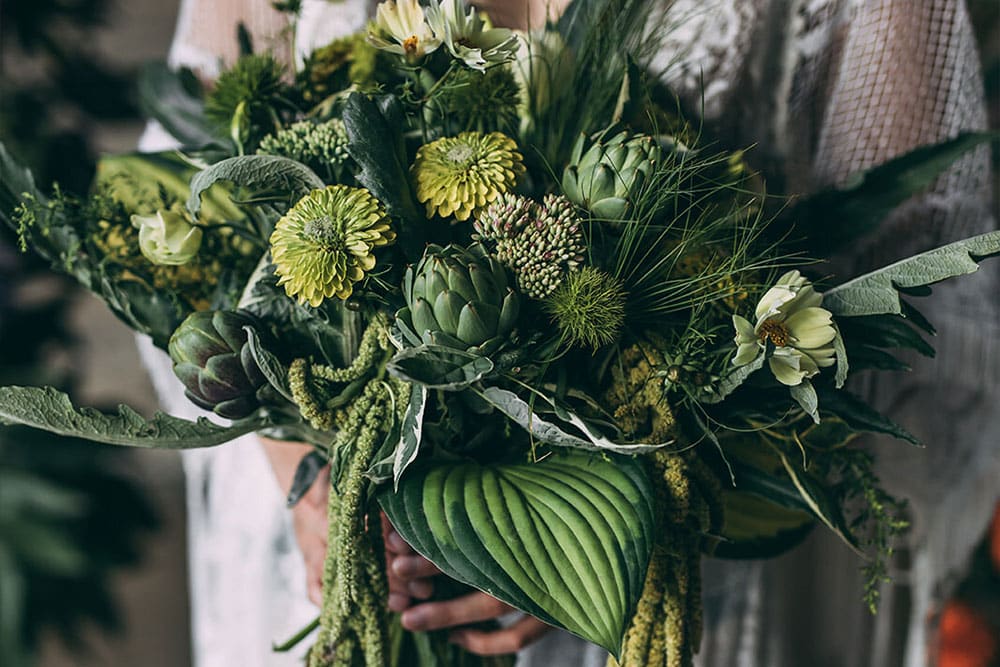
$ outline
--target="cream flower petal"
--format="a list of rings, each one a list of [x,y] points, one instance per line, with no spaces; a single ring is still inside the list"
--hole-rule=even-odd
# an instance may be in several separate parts
[[[802,367],[803,355],[794,351],[790,348],[778,348],[769,360],[769,366],[772,372],[778,381],[787,386],[794,386],[799,385],[808,374]]]
[[[817,348],[829,344],[836,337],[836,331],[832,325],[832,314],[827,310],[817,307],[808,307],[790,314],[784,322],[795,342],[795,347],[802,348]]]

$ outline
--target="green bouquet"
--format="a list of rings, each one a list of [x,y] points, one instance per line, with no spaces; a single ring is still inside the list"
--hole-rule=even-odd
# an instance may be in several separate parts
[[[90,195],[43,194],[2,150],[4,215],[28,246],[99,295],[124,321],[168,351],[190,400],[229,422],[94,412],[49,388],[0,388],[0,420],[114,444],[173,448],[210,447],[251,432],[315,445],[291,492],[297,498],[317,479],[317,458],[330,465],[329,543],[322,610],[309,665],[402,664],[472,664],[438,637],[403,634],[388,612],[380,510],[411,545],[447,575],[605,648],[619,665],[690,665],[700,632],[700,560],[706,555],[763,558],[789,549],[820,523],[867,559],[872,607],[894,536],[903,529],[896,502],[878,487],[869,456],[849,443],[860,433],[886,433],[914,442],[911,435],[844,388],[850,373],[902,369],[898,350],[932,351],[922,334],[934,331],[910,301],[936,282],[975,270],[979,259],[1000,253],[1000,232],[966,239],[848,280],[832,279],[820,262],[928,183],[949,160],[984,138],[970,134],[885,164],[849,187],[777,208],[741,151],[724,151],[683,117],[678,103],[649,71],[649,4],[638,0],[577,1],[559,22],[531,35],[500,29],[458,0],[383,2],[368,30],[315,51],[292,77],[270,54],[246,54],[203,96],[186,73],[150,68],[143,83],[150,113],[184,145],[179,152],[106,158]]]

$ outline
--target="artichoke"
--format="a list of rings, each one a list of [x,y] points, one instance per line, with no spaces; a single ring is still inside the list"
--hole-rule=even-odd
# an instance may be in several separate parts
[[[661,155],[661,150],[656,140],[649,135],[631,135],[625,131],[614,132],[614,126],[593,136],[589,142],[582,134],[574,148],[569,166],[564,171],[562,184],[565,195],[574,203],[589,210],[597,217],[612,220],[622,220],[627,216],[635,197],[642,189],[652,174]]]
[[[486,355],[496,350],[506,341],[516,322],[519,310],[519,298],[511,287],[505,268],[480,244],[474,244],[467,249],[453,244],[443,248],[431,244],[415,268],[408,268],[403,281],[403,294],[407,305],[396,313],[397,326],[411,345],[429,344],[440,345]]]
[[[252,356],[244,327],[257,325],[252,317],[241,313],[226,311],[197,311],[188,316],[171,336],[168,348],[175,374],[185,386],[185,395],[198,406],[229,419],[239,419],[248,416],[265,402],[270,386]]]

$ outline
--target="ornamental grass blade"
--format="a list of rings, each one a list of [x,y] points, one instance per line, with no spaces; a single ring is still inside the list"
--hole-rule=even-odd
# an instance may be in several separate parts
[[[0,424],[18,424],[44,430],[55,434],[75,437],[108,444],[140,447],[144,448],[187,449],[215,446],[274,424],[266,417],[252,417],[227,426],[216,424],[205,418],[191,421],[159,412],[148,420],[128,406],[120,405],[117,414],[104,414],[92,408],[75,408],[67,394],[50,387],[30,387],[8,386],[0,388]]]
[[[475,463],[447,463],[410,470],[395,494],[387,485],[378,500],[401,536],[447,575],[618,654],[642,589],[654,538],[654,492],[646,470],[637,459],[566,451],[554,454],[536,463],[485,466]]]

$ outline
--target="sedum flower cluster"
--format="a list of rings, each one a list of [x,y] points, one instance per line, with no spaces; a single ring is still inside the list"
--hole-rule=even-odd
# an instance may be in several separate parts
[[[263,138],[260,143],[257,153],[287,157],[307,165],[320,172],[339,173],[350,158],[347,149],[349,142],[343,121],[339,119],[334,119],[321,123],[315,123],[305,120],[297,122]]]
[[[505,193],[488,206],[474,225],[479,237],[494,246],[497,258],[515,273],[521,291],[531,298],[544,299],[559,286],[568,272],[578,270],[584,259],[585,243],[582,225],[571,202],[564,197],[550,194],[540,204],[525,197]]]
[[[738,350],[732,361],[734,366],[742,366],[750,363],[761,354],[772,350],[768,358],[770,369],[779,382],[788,386],[795,386],[818,374],[820,368],[833,366],[836,360],[835,341],[838,335],[829,311],[821,307],[822,297],[797,270],[786,272],[762,297],[755,310],[756,324],[752,324],[742,316],[734,315],[733,321],[736,331],[735,342]]]

